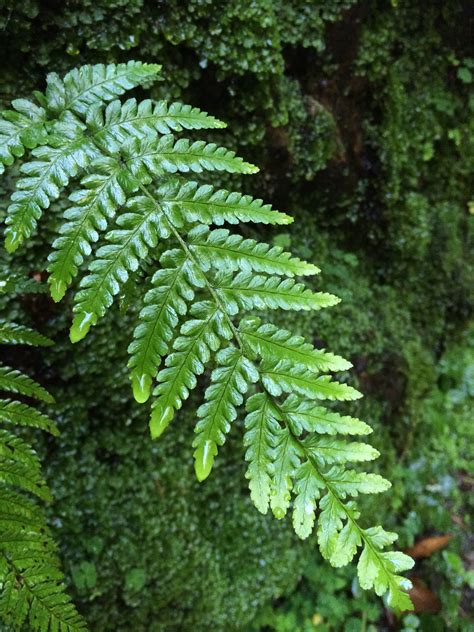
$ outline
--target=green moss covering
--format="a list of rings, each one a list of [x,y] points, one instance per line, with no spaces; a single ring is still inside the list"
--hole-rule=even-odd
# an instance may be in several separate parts
[[[189,101],[230,123],[221,140],[261,167],[260,175],[244,182],[225,180],[226,186],[238,185],[296,216],[296,222],[282,233],[265,234],[323,268],[318,286],[341,296],[343,303],[316,318],[300,316],[285,325],[352,360],[364,398],[356,411],[375,426],[374,442],[384,456],[379,469],[395,482],[393,493],[371,507],[391,528],[402,526],[402,547],[425,534],[451,532],[458,534],[447,552],[416,570],[443,598],[442,614],[406,619],[405,628],[468,630],[463,605],[469,580],[463,572],[464,531],[450,520],[454,509],[466,522],[465,443],[456,438],[457,411],[442,408],[444,354],[455,354],[456,336],[472,314],[472,211],[468,174],[472,172],[472,60],[469,56],[469,8],[467,2],[388,2],[218,1],[72,0],[68,3],[6,0],[0,10],[0,96],[3,103],[40,85],[47,70],[63,71],[85,62],[139,59],[163,64],[164,80],[153,89],[153,97]],[[381,606],[360,597],[349,573],[323,570],[311,544],[295,543],[288,528],[258,515],[247,500],[240,448],[232,441],[227,445],[213,479],[201,487],[193,480],[190,440],[193,421],[185,411],[178,420],[179,431],[152,445],[148,439],[145,414],[132,400],[123,360],[126,345],[121,336],[134,309],[133,296],[94,333],[95,354],[87,342],[74,349],[65,340],[66,311],[38,295],[10,305],[60,341],[51,354],[23,358],[66,404],[55,411],[64,435],[46,446],[49,479],[56,500],[51,512],[78,604],[95,630],[243,630],[266,601],[290,591],[304,570],[305,578],[279,626],[266,609],[260,623],[278,631],[307,629],[312,616],[320,612],[327,629],[358,629],[353,618],[380,627]],[[15,266],[31,273],[40,269],[44,251],[40,236],[33,247],[15,256]],[[302,604],[305,590],[312,608]],[[310,571],[300,561],[311,557]],[[171,483],[178,470],[180,483]]]

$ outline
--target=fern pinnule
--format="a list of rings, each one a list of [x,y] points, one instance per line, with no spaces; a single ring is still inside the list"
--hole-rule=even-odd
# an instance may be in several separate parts
[[[293,222],[293,218],[288,215],[272,209],[271,204],[263,204],[262,200],[253,198],[249,195],[223,190],[217,190],[210,185],[170,178],[165,182],[160,184],[154,193],[164,209],[177,209],[189,223],[220,226],[226,223],[232,224],[247,223],[259,223],[271,225],[286,225]]]
[[[223,445],[231,424],[237,417],[237,406],[241,405],[250,384],[258,381],[258,372],[251,362],[235,347],[229,346],[219,352],[216,356],[217,368],[212,372],[210,384],[206,390],[204,397],[204,402],[197,410],[198,421],[195,428],[196,436],[193,443],[196,475],[199,481],[203,481],[210,473],[217,451],[217,446]]]

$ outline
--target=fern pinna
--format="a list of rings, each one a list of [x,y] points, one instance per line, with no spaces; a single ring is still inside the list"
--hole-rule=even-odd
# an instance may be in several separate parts
[[[412,566],[412,560],[404,554],[385,550],[397,537],[379,527],[362,528],[355,499],[360,494],[384,492],[391,485],[380,476],[351,469],[346,465],[376,459],[377,451],[364,442],[345,440],[346,436],[365,436],[371,431],[367,424],[324,407],[323,401],[358,399],[361,393],[328,375],[352,366],[340,357],[314,347],[302,338],[254,316],[255,312],[274,310],[317,310],[335,305],[339,300],[334,295],[310,290],[297,278],[319,273],[317,268],[274,246],[244,238],[222,226],[242,223],[289,224],[292,218],[247,195],[226,191],[189,179],[189,175],[215,171],[252,175],[258,169],[221,146],[174,136],[184,130],[223,128],[224,124],[201,110],[183,104],[116,99],[129,89],[156,78],[158,65],[131,62],[127,64],[86,66],[69,72],[63,79],[50,73],[45,93],[36,93],[36,102],[19,100],[3,115],[1,160],[7,167],[28,151],[32,159],[23,163],[6,219],[6,248],[12,252],[34,232],[44,210],[70,185],[69,203],[49,257],[49,283],[53,299],[58,302],[78,274],[82,277],[74,298],[74,319],[69,336],[74,343],[84,338],[130,282],[156,268],[148,284],[130,346],[130,374],[136,401],[145,402],[152,392],[151,435],[156,439],[167,428],[207,367],[214,363],[203,404],[198,408],[193,447],[196,473],[200,482],[207,477],[242,404],[246,410],[244,439],[251,497],[258,510],[282,518],[291,508],[294,527],[301,539],[310,536],[316,519],[320,553],[335,566],[346,565],[361,547],[357,570],[361,587],[387,595],[392,608],[407,609],[411,603],[404,590],[411,584],[399,574]]]
[[[23,629],[24,622],[28,620],[30,629],[41,632],[55,631],[68,632],[81,632],[86,630],[85,622],[77,612],[66,592],[55,544],[48,529],[43,509],[29,496],[45,501],[51,500],[51,494],[43,478],[38,457],[27,441],[11,430],[11,426],[38,428],[54,435],[59,434],[56,425],[48,417],[23,399],[52,403],[54,399],[44,388],[24,373],[0,363],[0,391],[10,396],[0,398],[0,420],[4,425],[0,431],[0,618],[13,629]],[[42,346],[50,345],[51,341],[35,331],[23,326],[8,322],[0,322],[0,345],[16,344]]]

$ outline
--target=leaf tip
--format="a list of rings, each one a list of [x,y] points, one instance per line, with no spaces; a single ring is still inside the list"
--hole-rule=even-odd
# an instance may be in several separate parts
[[[5,248],[8,253],[11,254],[16,251],[21,243],[21,238],[19,234],[15,231],[11,231],[11,232],[7,230],[5,240]]]
[[[56,303],[61,301],[65,294],[66,290],[66,284],[62,281],[51,277],[47,280],[50,286],[50,292],[51,296]]]
[[[207,440],[198,447],[194,454],[195,460],[194,464],[196,476],[199,482],[204,481],[209,475],[212,469],[215,457],[217,453],[217,446],[215,442],[211,440]]]
[[[174,414],[174,409],[170,406],[165,407],[164,409],[158,405],[153,409],[150,420],[150,431],[152,440],[159,438],[164,431],[167,427],[173,418]]]
[[[132,374],[131,377],[133,394],[135,399],[138,403],[145,403],[149,399],[152,381],[150,376],[146,374]]]
[[[88,313],[80,313],[75,317],[70,330],[70,339],[72,343],[76,343],[83,339],[87,334],[96,321],[96,317],[92,313],[86,312]]]

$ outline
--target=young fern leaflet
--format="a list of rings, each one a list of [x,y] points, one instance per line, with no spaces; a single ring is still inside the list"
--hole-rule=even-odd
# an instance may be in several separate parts
[[[248,311],[291,310],[314,311],[335,305],[340,300],[331,294],[311,290],[301,279],[319,273],[318,268],[277,247],[240,236],[224,227],[242,223],[289,224],[291,217],[241,193],[218,190],[188,176],[215,170],[251,175],[257,168],[216,144],[174,137],[184,129],[217,129],[225,125],[198,109],[185,105],[117,100],[127,89],[154,79],[160,67],[131,61],[127,64],[86,66],[71,72],[62,80],[55,75],[48,76],[46,93],[36,95],[40,122],[19,121],[11,150],[0,153],[6,166],[33,146],[31,162],[24,162],[7,218],[6,246],[12,252],[34,231],[42,213],[71,180],[70,204],[49,258],[49,283],[53,299],[59,301],[75,277],[81,275],[78,291],[74,291],[74,319],[69,336],[74,343],[82,339],[107,311],[134,273],[155,268],[129,347],[132,386],[136,400],[143,403],[152,397],[151,434],[156,439],[169,425],[208,366],[213,369],[198,415],[193,446],[197,479],[206,479],[242,404],[247,408],[244,439],[251,497],[259,512],[271,511],[280,520],[291,508],[295,532],[302,538],[308,537],[316,524],[320,553],[336,567],[348,563],[361,548],[357,570],[361,587],[388,595],[389,606],[401,610],[411,608],[406,591],[410,584],[400,573],[412,567],[412,560],[403,553],[384,551],[397,537],[378,526],[363,529],[355,499],[359,494],[384,492],[390,484],[380,476],[351,469],[348,464],[374,459],[379,453],[362,441],[348,441],[344,437],[368,435],[370,428],[362,421],[326,409],[323,401],[352,400],[361,396],[354,388],[333,379],[328,372],[349,369],[350,363],[275,325],[244,314]],[[21,148],[22,124],[42,131]],[[15,112],[4,115],[5,121],[15,120]]]

